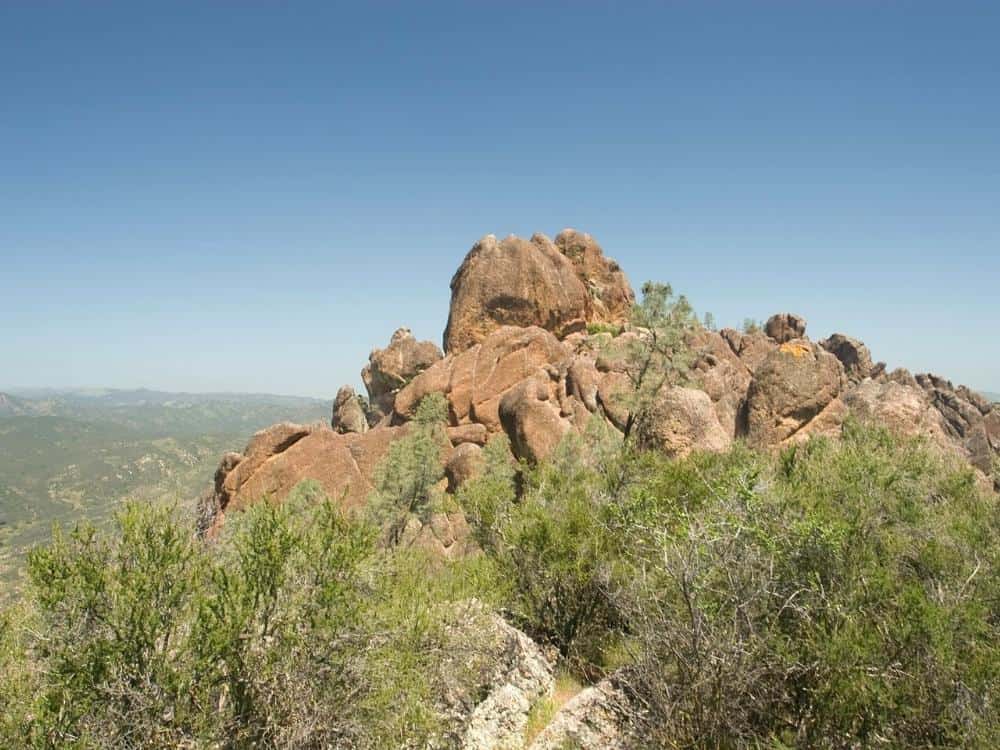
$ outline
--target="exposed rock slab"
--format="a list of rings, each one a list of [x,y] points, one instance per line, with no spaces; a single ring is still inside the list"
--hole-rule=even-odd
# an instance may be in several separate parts
[[[723,451],[731,445],[732,437],[721,426],[709,395],[702,390],[675,386],[665,388],[658,394],[651,407],[638,421],[636,427],[637,439],[641,447],[660,451],[669,456],[681,458],[696,450],[705,451]]]

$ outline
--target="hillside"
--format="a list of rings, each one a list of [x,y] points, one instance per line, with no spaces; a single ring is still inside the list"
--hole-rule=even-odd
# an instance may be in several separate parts
[[[53,521],[68,525],[84,517],[103,523],[125,497],[147,501],[169,499],[188,504],[206,484],[219,454],[243,447],[247,435],[278,420],[310,422],[328,418],[329,405],[319,400],[279,396],[224,394],[177,394],[147,391],[108,391],[96,392],[22,392],[0,396],[0,577],[9,582],[28,546],[47,539]]]
[[[812,340],[804,316],[778,311],[762,325],[715,330],[666,284],[646,282],[637,296],[619,265],[588,234],[566,229],[553,239],[485,236],[471,248],[452,279],[449,316],[441,347],[400,328],[360,369],[366,395],[341,387],[327,422],[325,404],[160,394],[16,394],[7,400],[5,477],[35,479],[4,491],[8,509],[28,516],[22,536],[43,516],[103,516],[126,494],[149,498],[206,487],[179,518],[159,503],[128,504],[114,527],[60,535],[29,555],[30,599],[0,622],[0,738],[31,737],[37,745],[230,747],[453,748],[460,750],[641,750],[668,747],[996,747],[1000,741],[1000,624],[994,614],[1000,585],[1000,406],[941,375],[887,369],[861,340],[842,333]],[[239,440],[228,430],[278,413],[281,420]]]

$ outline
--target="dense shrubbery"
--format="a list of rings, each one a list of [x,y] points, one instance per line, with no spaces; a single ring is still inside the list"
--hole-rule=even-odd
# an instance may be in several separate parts
[[[312,485],[301,486],[284,505],[261,504],[228,519],[222,538],[204,546],[166,511],[132,506],[121,517],[119,534],[107,537],[83,526],[32,554],[30,603],[0,617],[0,745],[15,747],[397,747],[454,744],[489,657],[481,642],[483,611],[457,604],[479,596],[560,655],[564,666],[587,681],[614,670],[634,698],[642,739],[652,747],[1000,747],[996,697],[1000,690],[1000,523],[996,496],[982,494],[968,469],[953,467],[922,444],[850,422],[839,441],[818,439],[770,456],[739,446],[722,455],[696,454],[680,462],[635,450],[605,427],[565,441],[550,461],[534,468],[514,465],[502,437],[487,444],[484,475],[465,484],[458,495],[484,554],[455,565],[431,560],[412,550],[382,548],[380,529],[365,520],[348,520]],[[431,405],[380,475],[381,522],[392,528],[398,513],[421,513],[433,499],[438,416]]]
[[[479,653],[471,633],[481,633],[483,613],[457,604],[495,587],[481,584],[482,560],[452,566],[406,550],[389,556],[375,547],[376,530],[364,523],[350,522],[313,486],[303,485],[282,505],[262,503],[228,520],[223,538],[206,547],[166,511],[132,505],[121,515],[118,535],[110,537],[83,526],[31,555],[32,610],[6,614],[0,633],[4,747],[416,747],[452,736],[463,707],[454,703],[475,691]]]
[[[553,462],[529,472],[522,500],[492,514],[489,551],[515,585],[511,610],[535,637],[550,640],[576,666],[592,670],[619,668],[645,715],[644,735],[652,747],[859,747],[1000,747],[1000,728],[995,697],[1000,689],[1000,524],[996,497],[981,494],[970,471],[950,466],[918,442],[898,440],[882,430],[848,424],[841,441],[815,440],[772,457],[739,446],[724,455],[697,455],[677,463],[649,453],[593,451],[599,440],[566,445]],[[482,485],[465,489],[482,506]]]

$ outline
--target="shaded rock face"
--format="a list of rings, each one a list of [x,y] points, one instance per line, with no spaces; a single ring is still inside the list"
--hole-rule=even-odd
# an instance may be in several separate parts
[[[821,346],[835,356],[841,362],[848,378],[853,382],[857,382],[871,376],[875,368],[868,347],[858,340],[839,333],[835,333],[827,339],[820,342]]]
[[[779,344],[783,344],[805,336],[806,322],[804,318],[791,313],[779,313],[769,318],[765,325],[765,332],[767,336],[773,339]]]
[[[366,415],[353,388],[346,385],[339,389],[333,404],[331,426],[334,431],[340,433],[365,433],[369,427]]]
[[[964,386],[955,387],[949,380],[932,374],[919,374],[915,379],[919,387],[923,390],[933,407],[942,417],[944,430],[951,440],[961,446],[969,462],[980,471],[987,475],[993,471],[995,462],[1000,458],[1000,407]],[[1000,490],[1000,473],[993,479]]]
[[[374,349],[369,356],[369,362],[362,370],[361,375],[368,394],[373,414],[373,421],[377,421],[391,412],[395,394],[416,376],[443,358],[441,350],[431,341],[417,341],[408,328],[400,328],[395,331],[386,349]]]
[[[838,359],[821,347],[805,341],[791,341],[783,344],[769,354],[756,370],[748,390],[746,405],[746,425],[748,441],[753,445],[762,447],[779,445],[792,436],[827,408],[843,391],[845,384],[843,368]]]
[[[536,463],[548,457],[566,434],[572,430],[572,423],[561,414],[558,404],[553,402],[549,378],[539,377],[527,379],[505,393],[500,402],[499,415],[501,423],[510,440],[515,456]]]
[[[444,336],[444,348],[447,353],[458,353],[485,339],[492,330],[502,326],[541,327],[561,338],[585,329],[588,322],[620,323],[626,320],[634,295],[618,264],[604,257],[601,247],[588,235],[565,229],[554,243],[543,234],[536,234],[529,240],[511,236],[499,241],[492,235],[484,236],[470,251],[451,281],[452,295],[448,321]]]

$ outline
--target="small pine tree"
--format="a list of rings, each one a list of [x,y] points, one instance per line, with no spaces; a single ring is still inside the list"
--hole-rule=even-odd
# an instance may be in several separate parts
[[[425,522],[439,497],[436,487],[443,477],[442,451],[446,441],[444,430],[447,414],[447,401],[441,393],[432,393],[425,397],[419,404],[408,434],[391,445],[375,474],[375,491],[370,499],[369,510],[372,520],[385,530],[390,544],[397,544],[408,520],[414,516]]]
[[[630,326],[639,334],[627,343],[624,354],[625,372],[631,382],[632,393],[627,396],[629,412],[624,431],[627,439],[638,417],[649,409],[658,392],[665,386],[682,383],[694,357],[687,344],[687,335],[699,325],[696,315],[685,296],[675,296],[669,284],[646,282],[642,288],[642,300],[633,307]]]

